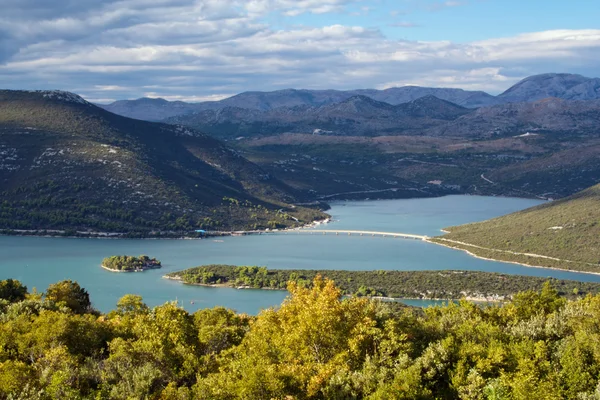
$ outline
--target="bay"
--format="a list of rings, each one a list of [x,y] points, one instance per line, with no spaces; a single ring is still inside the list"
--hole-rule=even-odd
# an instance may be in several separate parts
[[[153,306],[169,301],[176,301],[190,311],[219,305],[255,315],[262,309],[280,304],[286,296],[286,292],[262,290],[244,290],[188,286],[161,278],[166,273],[204,264],[258,265],[284,269],[410,270],[430,270],[453,269],[487,271],[599,282],[600,276],[588,274],[527,267],[511,264],[477,259],[463,252],[415,240],[373,237],[322,235],[300,235],[279,233],[275,234],[200,240],[129,240],[49,238],[33,237],[0,237],[0,279],[12,278],[20,280],[31,289],[35,287],[42,292],[49,284],[65,279],[76,280],[89,291],[94,306],[104,312],[113,309],[118,299],[128,293],[140,294],[148,305]],[[441,233],[440,229],[449,226],[483,220],[523,209],[541,203],[536,200],[493,197],[465,196],[449,196],[439,198],[421,199],[335,202],[329,211],[334,222],[314,229],[367,230],[410,233],[433,236]],[[99,267],[103,257],[120,254],[136,255],[145,254],[163,261],[163,269],[138,273],[112,273]],[[412,305],[436,304],[426,301],[411,301]]]

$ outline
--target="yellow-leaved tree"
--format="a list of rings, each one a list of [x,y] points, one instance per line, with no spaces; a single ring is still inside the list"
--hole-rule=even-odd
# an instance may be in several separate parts
[[[385,327],[377,322],[377,305],[369,300],[356,298],[342,299],[340,291],[331,280],[323,279],[319,275],[314,281],[311,289],[301,287],[292,282],[288,287],[290,295],[279,309],[270,309],[262,312],[251,325],[250,330],[240,345],[225,353],[220,373],[212,375],[198,383],[196,390],[200,398],[235,398],[256,399],[287,398],[306,399],[322,397],[336,377],[362,368],[368,354],[374,354],[384,335]]]

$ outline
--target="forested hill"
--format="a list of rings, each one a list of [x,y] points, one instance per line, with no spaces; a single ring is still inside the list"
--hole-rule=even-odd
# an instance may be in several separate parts
[[[467,250],[481,256],[502,260],[519,262],[533,265],[594,272],[600,272],[600,185],[596,185],[572,196],[495,219],[446,229],[451,232],[436,240],[441,243]]]
[[[188,231],[193,228],[232,229],[294,225],[296,221],[305,222],[319,216],[318,212],[289,206],[296,198],[295,192],[217,140],[187,128],[131,119],[115,115],[93,105],[72,93],[56,91],[0,91],[0,196],[2,200],[0,211],[0,229],[35,229],[149,233],[171,231]]]
[[[0,398],[37,400],[70,399],[152,399],[175,400],[200,399],[225,400],[274,399],[307,400],[366,399],[374,400],[533,399],[596,399],[600,373],[600,295],[567,301],[547,284],[539,291],[522,292],[503,306],[480,306],[467,302],[422,310],[411,308],[392,308],[387,304],[362,298],[341,299],[341,292],[332,281],[316,278],[310,290],[290,284],[290,296],[278,309],[268,309],[253,317],[222,308],[204,309],[191,314],[172,302],[150,309],[139,296],[127,295],[119,300],[115,310],[100,316],[91,306],[94,300],[75,282],[65,281],[52,285],[43,293],[28,294],[20,282],[12,280],[0,281]]]

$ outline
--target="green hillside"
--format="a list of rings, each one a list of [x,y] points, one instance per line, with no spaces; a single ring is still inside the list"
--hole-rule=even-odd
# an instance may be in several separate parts
[[[540,266],[594,272],[600,272],[600,184],[561,200],[548,203],[512,214],[487,221],[448,228],[449,234],[432,240],[436,242],[467,250],[479,256]]]
[[[217,140],[186,128],[131,119],[112,114],[85,101],[78,96],[67,92],[47,92],[0,91],[0,230],[63,230],[115,232],[134,234],[171,234],[200,228],[219,230],[287,226],[300,224],[322,216],[321,212],[290,206],[297,199],[294,191]]]

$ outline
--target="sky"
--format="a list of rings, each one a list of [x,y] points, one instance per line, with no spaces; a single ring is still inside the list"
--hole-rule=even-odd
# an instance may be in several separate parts
[[[600,77],[600,0],[199,0],[0,0],[0,89],[56,89],[72,91],[91,101],[105,103],[117,100],[151,97],[188,101],[218,100],[245,91],[268,91],[288,88],[309,89],[332,89],[385,88],[409,85],[458,88],[500,93],[527,76],[551,72],[580,74],[591,77]]]

